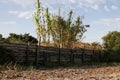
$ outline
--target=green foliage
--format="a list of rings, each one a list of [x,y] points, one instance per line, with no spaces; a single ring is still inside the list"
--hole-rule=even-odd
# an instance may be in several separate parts
[[[89,27],[82,24],[82,19],[80,17],[76,17],[78,18],[74,21],[72,18],[73,11],[71,9],[68,15],[67,21],[66,19],[65,19],[61,16],[60,15],[60,8],[59,11],[58,15],[54,15],[49,13],[49,8],[45,9],[42,7],[40,2],[38,1],[40,0],[37,0],[36,3],[36,10],[33,15],[35,24],[36,26],[36,31],[38,38],[38,42],[39,42],[38,44],[43,41],[43,42],[48,41],[46,42],[50,43],[50,38],[52,42],[53,40],[54,46],[61,47],[71,48],[73,47],[72,44],[73,42],[80,41],[84,33],[87,30],[86,27]],[[49,38],[48,39],[48,40],[45,39]]]
[[[20,34],[10,33],[8,37],[3,39],[3,37],[1,41],[0,39],[0,41],[10,42],[21,43],[29,43],[27,42],[33,43],[37,43],[37,39],[32,36],[28,34],[24,34],[23,36],[22,34],[18,35]]]
[[[107,61],[111,61],[114,62],[112,61],[119,62],[120,62],[120,32],[116,31],[112,31],[114,32],[110,32],[105,36],[103,37],[103,41],[105,42],[103,42],[105,47],[107,50],[106,54],[107,58]]]
[[[48,7],[46,10],[46,15],[47,27],[48,39],[48,43],[50,43],[50,37],[52,34],[52,21],[50,15]]]
[[[95,42],[91,43],[91,45],[97,47],[95,46],[100,46],[100,43],[98,42]]]
[[[46,29],[45,24],[46,22],[45,17],[45,13],[44,8],[40,5],[42,4],[38,2],[40,1],[38,0],[36,2],[36,10],[33,15],[34,19],[34,22],[36,26],[36,32],[38,40],[38,46],[43,39],[43,42],[45,42],[46,38]]]
[[[14,62],[15,60],[15,56],[13,52],[13,51],[10,50],[0,46],[0,63],[1,65],[7,63],[12,62],[10,61]]]
[[[112,31],[114,32],[109,32],[105,37],[104,35],[103,40],[104,42],[103,41],[105,48],[108,48],[106,49],[116,51],[120,50],[120,32],[116,31]]]
[[[0,42],[2,39],[2,34],[0,34]]]

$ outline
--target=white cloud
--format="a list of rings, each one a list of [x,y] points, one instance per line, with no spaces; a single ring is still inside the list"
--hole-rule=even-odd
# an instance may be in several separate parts
[[[7,1],[5,0],[0,0],[0,3],[7,3]]]
[[[17,23],[14,21],[0,21],[0,25],[15,25]]]
[[[97,25],[107,27],[111,27],[112,28],[113,27],[120,28],[120,16],[119,18],[115,18],[103,19],[98,20],[93,22],[93,25]]]
[[[89,42],[92,41],[97,41],[102,42],[102,39],[101,39],[104,35],[108,34],[109,31],[117,31],[115,30],[120,31],[120,17],[116,18],[105,18],[96,20],[91,23],[90,31],[89,29],[86,33],[88,34],[86,39],[84,40]],[[88,38],[89,40],[90,41],[87,40]]]
[[[13,14],[17,14],[18,12],[19,11],[14,11],[10,10],[9,12],[8,10],[8,13]]]
[[[111,2],[117,4],[115,3],[119,3],[117,2],[120,1],[120,0],[114,0],[110,0]]]
[[[75,3],[75,0],[70,0],[70,2]]]
[[[90,8],[95,10],[99,10],[99,6],[100,8],[101,4],[105,4],[108,3],[108,0],[41,0],[39,1],[43,3],[42,4],[46,6],[47,3],[48,8],[51,4],[52,6],[58,4],[62,4],[66,6],[69,6],[67,5],[71,6],[71,4],[75,4],[77,7],[81,7],[81,6],[86,8]],[[8,0],[4,1],[6,0],[1,0],[1,2],[10,2],[24,6],[29,6],[27,5],[32,6],[34,5],[36,0]],[[112,6],[113,11],[114,10],[118,9],[117,6]],[[109,0],[109,2],[116,2],[120,0],[118,0]],[[109,11],[108,7],[105,6],[104,9],[107,11]],[[74,5],[73,9],[75,7]]]
[[[114,5],[112,5],[109,9],[107,5],[105,5],[104,8],[105,11],[109,12],[111,10],[118,10],[118,7]]]
[[[85,0],[87,3],[92,4],[104,3],[105,0]],[[82,1],[83,0],[81,0],[81,1]]]
[[[99,6],[98,5],[94,5],[90,7],[94,9],[94,10],[98,10],[99,8]]]
[[[99,9],[99,5],[105,3],[105,0],[74,0],[74,3],[76,3],[76,5],[82,6],[87,8],[91,8],[95,10],[98,10]],[[71,0],[69,1],[73,2]]]
[[[109,12],[110,10],[106,4],[104,7],[104,10]]]
[[[7,12],[10,14],[13,14],[19,18],[29,19],[32,18],[33,11],[11,11],[13,10]]]
[[[30,5],[35,3],[36,0],[7,0],[5,1],[10,2],[24,6]],[[2,1],[3,1],[4,0],[2,0]]]
[[[39,1],[43,3],[41,4],[47,4],[45,3],[52,4],[65,4],[63,5],[75,4],[79,6],[81,6],[94,9],[94,10],[98,10],[99,6],[99,4],[103,3],[107,0],[41,0]],[[35,4],[35,1],[37,0],[6,0],[6,2],[11,2],[17,4],[24,6]],[[5,2],[4,0],[1,0],[2,3],[4,1]]]
[[[32,18],[32,16],[33,12],[31,11],[24,11],[26,12],[21,12],[18,14],[18,18],[23,18],[28,19]]]
[[[118,7],[114,5],[112,5],[111,8],[113,10],[118,10]]]

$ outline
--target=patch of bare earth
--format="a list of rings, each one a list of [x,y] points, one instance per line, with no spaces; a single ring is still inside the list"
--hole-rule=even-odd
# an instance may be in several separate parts
[[[99,67],[93,66],[89,67],[85,66],[84,67],[74,68],[76,67],[70,68],[65,68],[51,69],[43,70],[27,71],[16,71],[12,70],[0,71],[0,80],[2,79],[5,80],[14,80],[12,79],[19,80],[120,80],[120,66],[110,67]]]

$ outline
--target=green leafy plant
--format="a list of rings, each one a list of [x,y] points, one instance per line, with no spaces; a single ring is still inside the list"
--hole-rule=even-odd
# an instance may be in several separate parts
[[[106,36],[103,37],[103,42],[104,46],[107,50],[106,55],[105,53],[106,61],[111,62],[120,62],[120,32],[116,31],[111,31],[113,32],[109,32]]]
[[[36,7],[35,11],[33,15],[35,26],[36,24],[36,32],[38,41],[38,45],[40,45],[40,43],[45,42],[50,43],[50,39],[51,41],[54,45],[54,46],[64,48],[73,48],[73,44],[74,42],[78,42],[82,39],[83,35],[87,30],[87,27],[89,27],[89,25],[83,25],[82,21],[82,17],[78,16],[77,19],[73,20],[72,16],[73,12],[74,11],[70,10],[68,15],[66,19],[60,15],[60,10],[59,8],[59,13],[54,15],[49,12],[49,8],[46,9],[42,7],[42,6],[39,0],[36,0]],[[49,40],[46,40],[47,39]]]

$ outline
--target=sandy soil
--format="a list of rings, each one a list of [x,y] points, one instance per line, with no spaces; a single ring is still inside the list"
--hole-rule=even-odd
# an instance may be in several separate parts
[[[26,71],[16,71],[12,70],[0,71],[0,80],[2,79],[3,80],[120,80],[120,66],[105,67],[89,66],[84,66],[82,67],[78,67],[80,68],[75,67],[67,68],[62,68],[52,69],[42,70]]]

